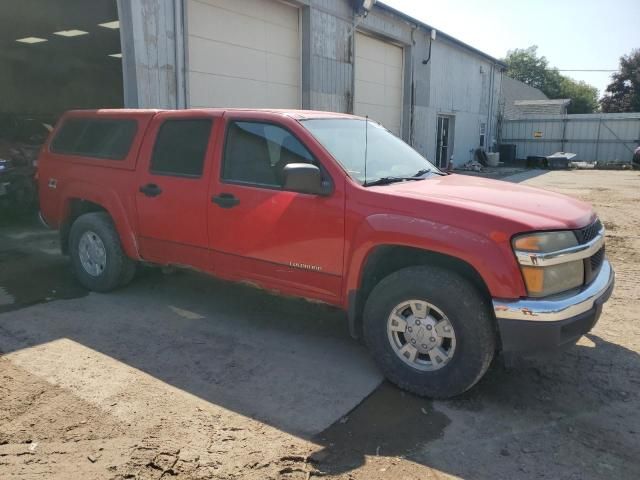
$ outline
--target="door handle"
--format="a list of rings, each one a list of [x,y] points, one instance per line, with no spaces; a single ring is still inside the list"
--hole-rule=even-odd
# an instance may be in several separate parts
[[[222,193],[218,196],[212,196],[212,202],[223,208],[232,208],[239,204],[241,201],[232,194],[228,193]]]
[[[145,195],[149,197],[154,197],[160,195],[162,192],[162,190],[158,185],[151,183],[140,187],[139,191]]]

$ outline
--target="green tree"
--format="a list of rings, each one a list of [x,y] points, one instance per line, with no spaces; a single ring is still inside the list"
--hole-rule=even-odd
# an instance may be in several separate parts
[[[559,96],[558,98],[570,98],[571,102],[568,107],[568,113],[592,113],[598,110],[598,89],[592,86],[583,81],[577,81],[563,76]]]
[[[562,76],[557,69],[546,69],[544,76],[544,80],[543,84],[540,88],[546,96],[552,99],[567,98],[569,97],[563,96],[564,90],[564,81],[566,77]]]
[[[631,53],[620,58],[620,68],[618,72],[612,75],[612,81],[605,90],[605,93],[600,102],[601,107],[604,112],[640,112],[640,49],[635,49]]]
[[[545,56],[539,57],[537,54],[537,46],[533,45],[525,49],[508,50],[507,57],[503,60],[508,65],[507,74],[511,77],[535,88],[541,89],[545,86],[546,78],[546,72],[548,69],[548,62]]]
[[[509,50],[504,61],[507,65],[507,75],[540,90],[551,99],[570,98],[571,102],[568,108],[568,113],[592,113],[598,109],[598,94],[597,89],[582,81],[577,81],[563,75],[555,68],[550,68],[548,60],[543,56],[538,56],[536,45],[523,49]]]

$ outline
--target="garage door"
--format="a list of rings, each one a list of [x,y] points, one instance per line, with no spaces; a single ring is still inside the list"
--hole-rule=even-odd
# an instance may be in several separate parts
[[[358,32],[356,37],[355,93],[354,104],[354,114],[368,116],[382,124],[395,134],[400,135],[401,127],[402,105],[403,53],[403,48]]]
[[[300,107],[300,56],[299,9],[275,0],[189,0],[187,24],[188,35],[189,102],[191,107],[219,107],[296,108]]]

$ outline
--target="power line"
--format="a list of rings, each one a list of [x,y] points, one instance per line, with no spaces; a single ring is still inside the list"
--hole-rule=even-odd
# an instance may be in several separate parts
[[[616,72],[620,70],[618,69],[561,69],[554,68],[550,69],[546,69],[550,71],[555,70],[561,72]]]

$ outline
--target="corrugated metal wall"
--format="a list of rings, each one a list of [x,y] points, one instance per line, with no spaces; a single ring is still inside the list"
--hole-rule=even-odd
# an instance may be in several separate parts
[[[431,138],[427,138],[427,151],[430,158],[435,158],[436,126],[437,115],[451,115],[454,119],[454,127],[453,150],[449,153],[454,155],[454,164],[459,165],[473,158],[473,151],[479,146],[481,124],[485,122],[487,130],[485,146],[490,147],[497,135],[496,128],[502,73],[492,66],[491,62],[467,52],[444,40],[437,40],[432,46],[429,122],[426,129]],[[490,93],[493,88],[493,99]]]
[[[307,13],[310,17],[310,42],[308,78],[303,77],[303,90],[307,90],[308,103],[304,101],[305,96],[303,93],[303,107],[313,109],[341,112],[350,112],[352,108],[352,88],[353,66],[350,55],[351,45],[349,34],[351,29],[350,10],[344,1],[333,0],[319,0],[314,3],[313,8],[309,8]],[[305,79],[308,85],[304,85]]]
[[[182,37],[176,34],[177,29],[181,34],[180,27],[183,19],[175,17],[180,10],[176,8],[175,0],[117,0],[122,45],[125,107],[177,108],[181,106],[182,96],[180,90],[183,72],[177,63],[181,63],[181,56],[176,54],[180,49],[176,41]]]
[[[631,160],[635,148],[640,142],[640,114],[582,114],[559,116],[536,117],[506,120],[502,124],[502,133],[501,144],[515,144],[517,149],[516,154],[519,159],[529,156],[546,156],[558,151],[564,151],[578,154],[574,160],[587,161],[616,162],[627,162]]]

